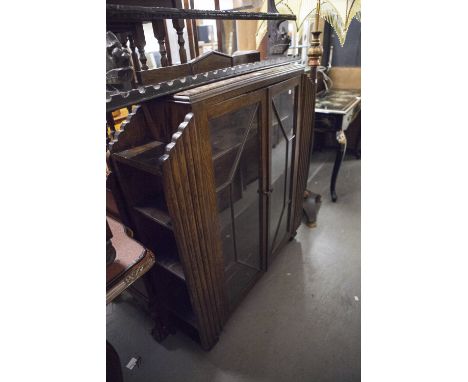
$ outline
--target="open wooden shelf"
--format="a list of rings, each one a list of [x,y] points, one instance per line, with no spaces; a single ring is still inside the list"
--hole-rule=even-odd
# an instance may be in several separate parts
[[[180,271],[174,272],[175,268],[172,263],[174,259],[172,256],[164,257],[164,254],[156,254],[156,267],[154,275],[155,279],[158,280],[159,286],[165,292],[160,294],[160,302],[169,312],[180,320],[187,324],[192,328],[198,330],[199,328],[198,322],[192,306],[188,292],[188,288],[185,280],[179,276],[183,276],[182,269],[179,268]]]
[[[133,167],[150,173],[156,175],[160,175],[160,164],[159,159],[164,153],[166,144],[159,141],[153,141],[144,145],[132,148],[115,154],[114,158],[120,162],[124,163]]]
[[[133,208],[144,216],[170,230],[174,230],[173,229],[170,217],[168,213],[162,209],[155,206],[138,206]]]
[[[180,261],[173,255],[168,253],[162,252],[158,252],[156,260],[156,264],[169,272],[185,282],[185,276]]]

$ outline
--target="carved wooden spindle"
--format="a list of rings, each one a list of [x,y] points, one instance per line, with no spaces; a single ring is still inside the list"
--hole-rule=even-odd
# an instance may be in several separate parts
[[[179,51],[180,59],[181,63],[187,63],[187,56],[185,48],[185,41],[183,36],[184,24],[184,20],[182,19],[173,19],[172,22],[178,36]]]
[[[130,49],[128,48],[127,43],[129,40],[130,39],[128,33],[118,33],[117,36],[124,49],[132,55],[132,53]],[[135,73],[132,77],[131,84],[132,87],[136,87],[135,77]],[[133,67],[134,71],[136,70],[135,66],[134,68]]]
[[[148,70],[148,67],[146,63],[147,61],[145,54],[145,50],[146,42],[144,34],[143,25],[141,24],[135,24],[135,33],[134,38],[135,44],[138,50],[139,56],[139,60],[141,64],[141,69],[144,70]]]
[[[129,34],[128,37],[130,45],[131,55],[135,71],[139,71],[142,69],[141,68],[137,52],[136,53],[136,48],[134,39],[132,34]]]
[[[167,56],[166,43],[166,32],[164,22],[164,20],[157,20],[152,23],[154,35],[157,40],[159,44],[159,50],[161,57],[161,66],[164,67],[168,66],[169,64]]]

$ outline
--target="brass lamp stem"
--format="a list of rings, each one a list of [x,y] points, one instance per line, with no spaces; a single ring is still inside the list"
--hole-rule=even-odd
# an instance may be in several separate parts
[[[315,24],[312,32],[312,36],[310,46],[307,52],[308,60],[307,64],[310,68],[304,79],[305,92],[306,96],[303,101],[304,103],[304,110],[311,110],[309,114],[310,118],[304,119],[306,129],[303,129],[307,132],[304,136],[308,153],[305,157],[310,159],[310,154],[313,144],[313,138],[315,119],[315,106],[317,86],[317,72],[320,65],[320,60],[323,53],[323,49],[320,45],[320,36],[321,32],[319,31],[320,9],[320,0],[317,0],[317,3],[315,17]],[[311,197],[314,195],[310,190],[305,189],[304,194],[304,199],[303,208],[307,217],[311,210],[310,207],[311,202],[306,200],[311,198],[315,217],[318,210],[315,204],[317,199]],[[304,183],[305,188],[307,187],[307,179]],[[309,168],[309,164],[307,161],[307,169]]]
[[[320,5],[320,0],[317,0],[316,10],[315,15],[315,22],[314,31],[317,32],[318,32],[319,24],[320,13],[320,9],[321,3]]]
[[[310,33],[312,33],[312,37],[309,50],[308,48],[308,64],[312,69],[311,78],[315,83],[316,75],[316,70],[319,65],[320,67],[320,59],[323,54],[323,50],[320,44],[320,36],[321,32],[319,31],[320,9],[320,0],[317,0],[317,4],[316,9],[314,30]]]

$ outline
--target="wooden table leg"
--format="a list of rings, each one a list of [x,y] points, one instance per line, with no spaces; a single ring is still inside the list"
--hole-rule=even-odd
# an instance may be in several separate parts
[[[336,189],[336,182],[340,168],[346,152],[347,141],[345,133],[341,130],[336,133],[336,138],[339,144],[339,147],[337,151],[334,165],[331,180],[330,190],[331,194],[332,201],[335,202],[337,201]]]

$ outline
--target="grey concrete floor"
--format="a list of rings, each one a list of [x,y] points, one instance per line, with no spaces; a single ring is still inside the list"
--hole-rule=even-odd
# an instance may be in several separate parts
[[[322,207],[319,214],[317,228],[311,229],[302,224],[295,239],[284,247],[274,263],[239,306],[227,323],[217,345],[208,354],[181,332],[169,337],[160,345],[150,335],[152,321],[126,295],[121,302],[110,304],[107,308],[107,338],[115,347],[121,358],[125,382],[234,381],[264,382],[269,381],[345,382],[360,381],[360,180],[360,162],[349,155],[343,163],[337,184],[338,202],[332,204],[329,194],[329,184],[334,156],[331,152],[317,153],[311,165],[309,189],[322,195]],[[141,365],[130,370],[125,367],[130,358],[142,356]]]

